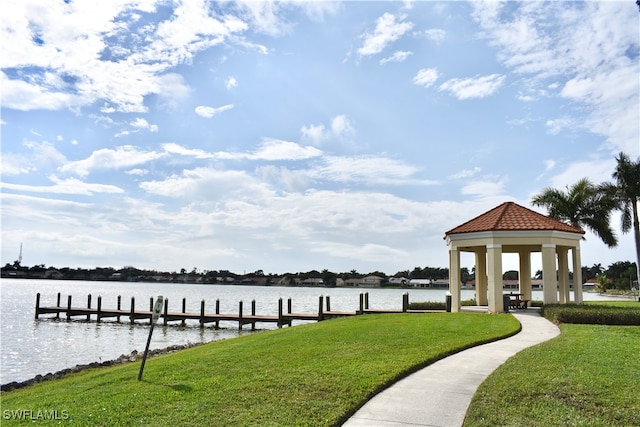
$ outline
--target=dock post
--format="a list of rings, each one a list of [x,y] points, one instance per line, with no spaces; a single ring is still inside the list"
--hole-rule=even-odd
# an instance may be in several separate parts
[[[90,311],[91,307],[91,302],[92,298],[91,294],[88,294],[87,307]],[[90,312],[89,310],[87,316],[86,320],[89,321],[90,321]]]
[[[97,301],[97,321],[99,324],[101,317],[101,310],[102,302],[102,298],[99,294]]]
[[[278,328],[282,328],[283,324],[283,303],[282,298],[279,298],[278,303]]]
[[[167,326],[168,322],[168,298],[165,298],[164,301],[164,309],[163,318],[164,316],[163,322],[164,326]]]
[[[70,295],[68,295],[67,302],[67,309],[66,316],[68,322],[71,318],[71,314],[72,296]]]
[[[61,294],[59,291],[57,294],[57,301],[56,306],[59,308],[61,305]],[[56,319],[59,319],[60,313],[58,310],[56,313]]]
[[[216,298],[215,314],[218,315],[220,314],[220,300]],[[219,329],[219,320],[216,320],[214,325],[215,329]]]
[[[361,293],[359,295],[359,314],[363,314],[364,312],[364,295],[365,294]]]
[[[290,298],[288,298],[288,313],[291,314],[292,312],[292,299]]]
[[[150,323],[152,323],[152,315],[154,307],[154,301],[153,297],[150,297],[150,306],[149,311],[151,312],[149,320],[150,320]]]
[[[121,297],[122,296],[118,295],[117,300],[117,310],[120,311],[121,309]],[[117,322],[120,322],[120,315],[118,315],[117,318]]]
[[[326,311],[329,312],[331,311],[330,302],[330,297],[328,294],[326,297]]]
[[[201,329],[203,326],[204,328],[204,324],[205,306],[205,300],[203,299],[201,300],[200,315],[200,320],[199,320]]]
[[[35,319],[37,320],[39,317],[40,296],[40,293],[37,293],[36,296],[35,313]]]
[[[255,299],[253,299],[251,305],[251,313],[252,317],[255,317],[256,313],[256,303]],[[253,319],[252,324],[252,330],[255,330],[255,326],[256,324],[255,319]]]
[[[318,321],[320,321],[324,320],[323,307],[323,295],[320,295],[319,298],[319,306],[318,317]]]
[[[186,312],[186,298],[183,298],[182,303],[182,313],[185,314]],[[186,324],[186,320],[183,316],[182,323],[181,321],[182,326],[185,326]]]
[[[239,330],[242,330],[243,322],[243,300],[239,301],[239,313],[238,317],[239,325]]]
[[[130,323],[133,324],[135,319],[135,297],[131,297],[131,301],[130,316]]]
[[[403,295],[402,310],[403,312],[407,312],[409,303],[409,295],[406,291]]]
[[[368,310],[369,308],[369,294],[370,293],[366,292],[364,294],[364,306],[365,310]]]

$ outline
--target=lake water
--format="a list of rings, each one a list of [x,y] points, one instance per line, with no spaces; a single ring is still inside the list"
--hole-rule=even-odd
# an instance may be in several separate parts
[[[57,292],[62,293],[61,304],[66,305],[67,295],[72,295],[74,307],[86,307],[88,294],[92,294],[92,307],[97,307],[97,296],[102,296],[102,308],[116,308],[118,295],[122,297],[122,309],[129,309],[132,296],[136,298],[136,309],[149,309],[149,299],[161,295],[169,299],[169,311],[181,311],[183,298],[187,299],[187,312],[200,312],[200,300],[205,300],[207,313],[214,312],[216,299],[220,300],[220,313],[238,313],[239,301],[243,301],[244,313],[250,313],[251,301],[256,300],[256,314],[277,315],[278,299],[282,298],[286,307],[287,298],[292,298],[292,311],[298,313],[317,313],[319,295],[330,295],[332,311],[357,311],[361,292],[369,292],[369,307],[373,309],[402,309],[402,293],[408,292],[410,301],[444,301],[447,289],[372,289],[350,288],[314,288],[143,283],[0,279],[0,384],[27,380],[38,374],[51,373],[80,364],[112,360],[136,350],[140,352],[144,351],[149,331],[148,320],[130,325],[126,316],[120,324],[111,319],[95,322],[56,320],[49,315],[42,315],[38,321],[34,319],[36,294],[41,293],[41,306],[56,306]],[[217,330],[210,324],[201,329],[195,320],[183,328],[176,324],[165,327],[160,323],[155,326],[150,349],[157,349],[189,343],[202,343],[234,337],[251,332],[248,327],[239,332],[236,322],[222,322]],[[474,291],[462,290],[462,299],[474,298]],[[596,294],[585,293],[585,300],[603,298]],[[272,324],[257,324],[258,329],[277,328]],[[533,299],[542,299],[542,291],[533,291]]]

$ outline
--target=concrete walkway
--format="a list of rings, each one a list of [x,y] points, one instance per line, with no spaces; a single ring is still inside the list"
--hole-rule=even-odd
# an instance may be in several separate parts
[[[405,426],[456,427],[462,425],[470,402],[476,390],[486,377],[509,358],[525,348],[535,345],[557,336],[560,332],[557,326],[540,316],[538,310],[528,309],[511,313],[521,322],[522,331],[509,338],[475,347],[450,356],[432,364],[400,381],[375,396],[348,420],[343,426],[350,427],[390,427]]]

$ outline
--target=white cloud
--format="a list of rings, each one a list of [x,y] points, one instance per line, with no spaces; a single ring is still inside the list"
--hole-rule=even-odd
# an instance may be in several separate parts
[[[439,74],[436,68],[424,68],[422,70],[421,68],[413,79],[413,83],[416,85],[422,86],[426,88],[430,87],[436,82],[439,77]]]
[[[333,138],[340,140],[347,140],[352,139],[355,135],[355,127],[349,118],[345,115],[337,115],[331,120],[330,129],[327,129],[324,124],[304,126],[301,129],[303,139],[308,140],[314,145],[318,146],[322,144],[323,142]]]
[[[369,56],[377,54],[384,50],[388,45],[397,40],[413,27],[413,23],[404,21],[407,15],[401,15],[397,16],[390,13],[385,13],[376,20],[376,27],[372,33],[368,33],[361,36],[364,40],[363,45],[357,51],[360,56]]]
[[[605,136],[612,151],[640,153],[637,140],[640,129],[640,122],[637,118],[638,100],[640,96],[640,83],[637,78],[640,68],[637,58],[640,47],[637,9],[634,14],[633,6],[623,2],[589,2],[585,3],[565,2],[544,3],[538,2],[472,2],[473,15],[483,29],[484,34],[498,50],[498,59],[525,79],[524,84],[544,88],[539,93],[543,94],[549,89],[561,88],[560,95],[572,101],[575,111],[583,116],[582,120],[574,120],[574,126],[584,127],[593,133]],[[557,118],[550,118],[550,122],[557,122]],[[614,29],[610,23],[616,22]]]
[[[384,157],[368,156],[327,156],[322,158],[321,164],[315,167],[310,172],[310,177],[339,182],[352,182],[369,184],[396,185],[404,184],[423,185],[434,185],[436,181],[423,180],[417,179],[412,177],[418,172],[418,168],[400,161]]]
[[[234,77],[230,77],[226,80],[225,85],[227,89],[231,89],[237,87],[238,85],[237,79]]]
[[[412,52],[408,51],[395,51],[392,56],[385,58],[384,58],[380,60],[380,64],[384,64],[390,62],[404,62],[409,56],[413,54]]]
[[[130,167],[146,163],[153,160],[163,157],[166,153],[150,151],[141,151],[137,148],[132,146],[120,146],[115,149],[105,148],[94,151],[89,157],[83,160],[68,162],[59,168],[61,172],[68,173],[72,173],[84,177],[88,175],[94,170],[117,169]]]
[[[292,142],[268,138],[265,138],[261,144],[258,150],[246,157],[253,160],[267,160],[271,161],[278,160],[302,160],[319,156],[323,153],[314,147],[308,146],[304,147]]]
[[[87,183],[74,178],[69,178],[62,180],[53,175],[48,178],[55,184],[48,186],[42,186],[18,184],[6,183],[1,183],[0,185],[4,188],[17,191],[56,194],[93,195],[95,193],[124,193],[123,189],[114,185],[104,184]]]
[[[345,115],[339,115],[334,117],[331,123],[331,129],[333,133],[337,138],[344,139],[352,138],[355,132],[355,130],[349,118]]]
[[[151,132],[157,132],[158,130],[158,126],[154,124],[154,125],[149,124],[144,118],[137,117],[134,121],[133,121],[129,124],[133,127],[139,129],[145,129],[150,131]]]
[[[446,36],[446,31],[442,29],[436,28],[432,29],[429,29],[424,31],[423,33],[426,38],[433,41],[443,41]]]
[[[463,170],[449,176],[450,179],[459,179],[468,178],[473,176],[481,172],[483,170],[479,167],[475,167],[472,169]]]
[[[165,96],[165,101],[175,101],[183,98],[187,88],[174,77],[168,79],[170,68],[190,61],[196,53],[241,33],[248,27],[243,22],[228,15],[220,18],[209,16],[209,5],[201,0],[180,4],[165,21],[141,27],[134,18],[136,13],[156,14],[155,4],[142,1],[132,4],[128,2],[106,2],[98,5],[80,2],[61,2],[44,5],[36,2],[9,0],[4,5],[2,17],[3,54],[0,60],[1,68],[20,70],[18,74],[9,76],[2,72],[3,106],[20,110],[77,108],[100,102],[105,104],[102,111],[146,112],[145,97],[151,94]],[[139,35],[137,43],[130,43],[127,33]]]
[[[206,118],[211,118],[216,115],[223,112],[234,108],[234,104],[229,104],[219,107],[199,106],[195,108],[195,112],[200,116]]]
[[[448,80],[438,87],[440,91],[447,91],[460,100],[463,100],[475,98],[483,98],[491,95],[497,91],[502,85],[505,79],[505,75],[495,74],[485,76],[476,76],[472,78],[460,79],[457,78]]]
[[[309,140],[316,146],[320,145],[323,141],[329,138],[329,135],[326,133],[324,125],[320,124],[321,125],[314,125],[304,126],[301,128],[301,132],[304,139]]]

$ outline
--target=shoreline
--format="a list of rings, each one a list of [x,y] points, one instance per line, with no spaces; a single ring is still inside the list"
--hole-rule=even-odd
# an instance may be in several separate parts
[[[80,372],[84,370],[111,366],[135,362],[143,358],[143,353],[134,350],[130,353],[121,355],[115,359],[102,362],[94,362],[87,364],[78,364],[71,368],[66,368],[53,373],[50,372],[44,375],[39,374],[30,379],[23,381],[15,381],[0,385],[0,393],[8,392],[46,381],[60,379],[70,374]],[[182,350],[206,344],[209,343],[188,343],[180,345],[172,345],[164,348],[149,350],[148,357],[173,353]]]

